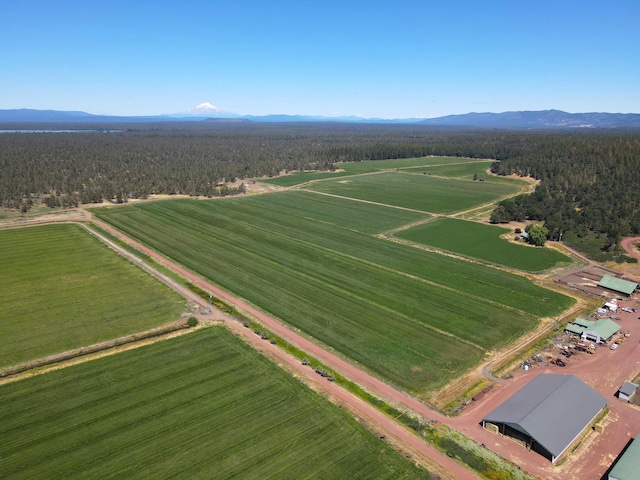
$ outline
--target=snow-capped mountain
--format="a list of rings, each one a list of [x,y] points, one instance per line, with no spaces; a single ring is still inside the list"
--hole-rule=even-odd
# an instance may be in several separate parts
[[[194,107],[180,113],[169,115],[175,117],[186,117],[209,118],[234,118],[239,116],[234,113],[222,111],[212,104],[208,102],[203,103],[199,104]]]
[[[209,102],[204,102],[188,110],[187,109],[187,113],[195,115],[210,114],[216,114],[220,112],[220,110]]]

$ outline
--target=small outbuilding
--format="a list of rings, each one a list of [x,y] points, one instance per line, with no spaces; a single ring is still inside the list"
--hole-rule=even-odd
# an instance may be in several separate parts
[[[629,296],[635,291],[639,284],[609,275],[604,275],[598,285],[598,286]]]
[[[638,385],[631,382],[625,382],[623,386],[619,389],[618,394],[619,399],[624,401],[629,402],[636,392]]]
[[[636,437],[629,445],[618,459],[608,475],[608,480],[636,480],[640,479],[640,442]]]
[[[574,375],[540,374],[486,416],[482,421],[483,427],[511,437],[525,446],[544,456],[554,463],[595,419],[607,405],[606,399]]]

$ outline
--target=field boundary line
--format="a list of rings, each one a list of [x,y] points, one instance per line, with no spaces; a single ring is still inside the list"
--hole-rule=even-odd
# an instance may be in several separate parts
[[[319,195],[323,195],[342,199],[364,203],[407,211],[424,214],[433,215],[439,215],[431,212],[404,207],[377,202],[361,199],[343,196],[326,192],[321,192],[312,190],[305,188],[299,188],[299,190],[310,193],[314,193]]]
[[[0,385],[20,380],[77,364],[112,355],[123,351],[130,350],[186,334],[205,326],[195,327],[189,327],[184,320],[178,320],[144,331],[119,337],[106,341],[69,350],[8,367],[0,369]],[[213,324],[210,322],[205,325]]]

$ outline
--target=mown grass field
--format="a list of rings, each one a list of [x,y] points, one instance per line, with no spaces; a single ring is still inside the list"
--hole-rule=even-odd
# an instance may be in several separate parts
[[[254,196],[249,202],[257,207],[272,211],[279,215],[290,215],[295,217],[308,219],[371,234],[381,233],[405,225],[430,218],[428,214],[399,209],[382,205],[376,205],[355,201],[346,201],[340,198],[297,190],[293,190],[285,194]]]
[[[186,306],[182,298],[121,257],[76,225],[61,224],[8,230],[0,230],[0,296],[0,366],[14,365],[22,362],[151,328],[177,319]]]
[[[473,179],[475,174],[479,177],[483,176],[486,181],[492,181],[500,177],[492,177],[486,172],[494,161],[478,161],[476,162],[454,163],[439,165],[419,167],[414,167],[403,170],[407,172],[428,174],[447,177]]]
[[[407,169],[414,169],[437,165],[445,167],[448,165],[456,165],[466,163],[472,164],[480,162],[484,165],[487,161],[480,161],[476,159],[453,157],[419,157],[415,158],[363,161],[357,162],[340,162],[335,164],[336,172],[313,171],[303,172],[295,172],[289,175],[259,180],[262,182],[287,187],[298,185],[306,182],[328,178],[334,178],[352,175],[356,175],[386,170]],[[488,161],[489,165],[494,162]]]
[[[526,271],[537,272],[551,268],[563,263],[568,264],[571,260],[566,256],[554,250],[515,244],[500,238],[500,235],[511,232],[510,229],[467,221],[448,218],[440,218],[396,233],[395,236],[415,242],[439,248],[470,257],[505,266]]]
[[[441,386],[479,361],[487,350],[506,344],[535,326],[538,317],[556,314],[572,302],[566,297],[536,286],[524,278],[376,238],[369,234],[307,217],[305,203],[313,204],[314,195],[303,196],[286,193],[212,201],[177,201],[148,203],[107,210],[95,210],[94,214],[288,323],[398,385],[416,392],[425,392]],[[295,209],[281,207],[288,199]]]
[[[315,191],[422,211],[431,213],[450,214],[499,200],[505,196],[516,193],[520,190],[518,186],[438,177],[397,172],[383,172],[376,174],[346,177],[341,179],[324,180],[312,184],[307,187]]]
[[[427,473],[413,465],[344,412],[313,392],[220,327],[210,327],[187,335],[9,384],[0,387],[0,476],[13,479],[92,478],[283,479],[323,478],[384,479],[430,478]]]

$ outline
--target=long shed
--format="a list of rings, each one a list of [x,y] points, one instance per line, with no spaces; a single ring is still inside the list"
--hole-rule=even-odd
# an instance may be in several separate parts
[[[529,448],[546,457],[553,463],[559,458],[607,405],[606,399],[574,375],[540,374],[486,416],[483,420],[483,426],[494,425],[500,433],[516,438]]]
[[[609,275],[604,275],[598,285],[604,288],[630,296],[635,290],[638,286],[638,284],[633,282]]]
[[[608,480],[638,480],[640,477],[640,441],[636,438],[631,442],[623,453],[618,459],[608,475]]]

